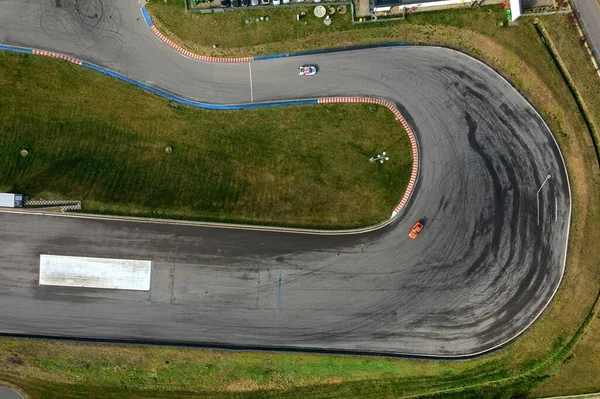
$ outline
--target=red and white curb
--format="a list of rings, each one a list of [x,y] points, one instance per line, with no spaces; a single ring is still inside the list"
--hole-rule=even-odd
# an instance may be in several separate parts
[[[66,56],[66,55],[54,52],[46,51],[44,50],[32,49],[32,54],[36,55],[40,55],[53,58],[65,60],[72,63],[77,65],[81,65],[82,61],[79,59],[72,57]]]
[[[162,41],[183,55],[189,58],[207,62],[224,63],[244,63],[252,61],[252,57],[223,58],[215,57],[210,57],[196,54],[190,51],[185,49],[172,41],[164,35],[157,29],[155,25],[151,25],[150,28],[155,35]]]
[[[369,103],[381,105],[387,107],[396,117],[402,124],[408,135],[411,144],[413,160],[411,175],[407,188],[400,202],[394,209],[390,219],[395,218],[408,201],[413,191],[417,179],[419,163],[418,145],[413,131],[395,105],[386,100],[364,97],[327,97],[327,98],[318,98],[318,104],[335,103]]]

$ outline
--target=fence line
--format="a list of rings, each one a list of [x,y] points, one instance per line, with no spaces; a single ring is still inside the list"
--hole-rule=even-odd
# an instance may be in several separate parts
[[[575,15],[575,23],[579,33],[580,37],[584,40],[584,44],[590,56],[592,62],[599,76],[600,76],[600,55],[598,51],[594,46],[590,39],[584,24],[583,24],[579,11],[576,6],[574,0],[569,0],[570,9],[571,8]]]
[[[23,204],[26,207],[42,207],[40,208],[49,207],[60,207],[61,212],[72,211],[77,211],[82,209],[81,201],[77,200],[47,200],[31,201],[25,198]]]

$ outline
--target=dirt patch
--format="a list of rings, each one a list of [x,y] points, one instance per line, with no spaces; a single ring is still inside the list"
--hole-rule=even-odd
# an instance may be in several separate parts
[[[7,363],[13,365],[23,365],[24,363],[22,359],[16,356],[12,356],[14,357],[10,357],[7,359]]]
[[[230,392],[242,392],[255,391],[260,388],[259,384],[255,381],[250,379],[245,379],[236,381],[230,383],[223,388],[223,391]]]
[[[371,15],[370,4],[370,0],[354,0],[355,12],[357,17],[364,17],[370,15]]]
[[[554,0],[521,0],[521,3],[522,9],[526,10],[540,8],[549,7],[554,6]]]
[[[343,383],[344,380],[342,378],[338,377],[327,377],[329,378],[325,378],[322,382],[326,384],[339,384]]]

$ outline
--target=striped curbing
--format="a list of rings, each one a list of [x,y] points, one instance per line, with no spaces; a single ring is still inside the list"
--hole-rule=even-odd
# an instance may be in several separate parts
[[[252,57],[222,58],[216,57],[210,57],[197,54],[185,49],[172,41],[159,31],[153,23],[150,27],[151,31],[162,41],[183,55],[189,58],[198,60],[206,62],[223,63],[244,63],[252,61]]]
[[[77,65],[81,65],[82,64],[82,60],[62,54],[59,53],[42,50],[36,49],[32,49],[32,54],[36,55],[40,55],[53,58],[62,59]]]
[[[394,104],[386,100],[374,98],[362,97],[328,97],[318,99],[318,104],[333,103],[368,103],[381,105],[387,107],[396,117],[402,124],[408,135],[411,144],[413,160],[411,175],[407,188],[400,202],[394,209],[390,219],[394,219],[399,214],[401,210],[406,204],[410,198],[417,180],[419,164],[418,144],[414,133],[400,112]]]

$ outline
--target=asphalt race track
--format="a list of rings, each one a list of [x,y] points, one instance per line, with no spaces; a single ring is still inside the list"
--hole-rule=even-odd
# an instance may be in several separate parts
[[[570,191],[563,161],[550,131],[529,103],[493,70],[470,57],[448,49],[421,47],[397,47],[369,49],[232,64],[213,64],[187,59],[157,39],[146,25],[136,1],[80,0],[80,14],[73,13],[73,0],[0,0],[0,43],[43,49],[75,56],[188,99],[221,104],[233,104],[330,96],[370,96],[388,99],[398,106],[418,138],[421,162],[418,182],[413,196],[397,221],[378,231],[359,235],[319,236],[0,213],[0,329],[1,333],[279,349],[316,350],[430,356],[462,356],[488,351],[513,339],[531,324],[550,301],[563,275],[570,216]],[[151,293],[38,286],[39,254],[69,255],[154,260]],[[296,67],[304,62],[318,64],[320,73],[310,78],[297,77]],[[428,221],[418,240],[408,240],[409,226],[422,217]],[[550,178],[536,195],[549,174]]]

